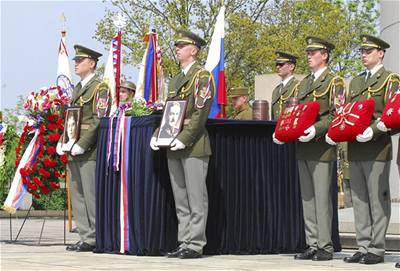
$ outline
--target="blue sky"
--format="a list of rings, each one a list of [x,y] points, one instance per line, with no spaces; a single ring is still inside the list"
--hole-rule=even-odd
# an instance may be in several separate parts
[[[18,95],[26,96],[32,91],[37,91],[42,87],[54,84],[56,80],[58,47],[60,40],[60,32],[61,28],[60,15],[63,11],[66,18],[67,41],[67,48],[71,60],[74,54],[73,45],[80,44],[101,52],[103,56],[99,62],[100,66],[106,62],[109,48],[104,48],[103,44],[93,39],[97,22],[104,16],[106,7],[112,8],[110,4],[95,0],[87,1],[20,1],[0,0],[1,18],[1,64],[0,83],[1,89],[0,108],[14,108],[16,104]],[[130,66],[123,68],[122,72],[136,82],[137,78],[137,70]],[[70,60],[71,72],[73,72],[73,62]],[[75,76],[74,84],[80,79]]]

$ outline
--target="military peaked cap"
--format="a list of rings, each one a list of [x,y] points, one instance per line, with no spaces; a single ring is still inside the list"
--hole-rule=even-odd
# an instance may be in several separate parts
[[[328,51],[330,51],[334,49],[335,47],[333,44],[319,37],[311,36],[309,36],[305,38],[307,43],[306,51],[308,51],[320,49],[324,49]]]
[[[79,45],[74,45],[75,53],[75,57],[72,59],[75,60],[81,58],[90,58],[96,61],[98,61],[98,58],[102,56],[103,55],[93,50],[83,46]]]
[[[384,50],[390,47],[390,46],[388,43],[381,39],[370,35],[364,34],[360,36],[362,42],[361,43],[361,48],[369,49],[371,48],[375,48],[379,49]]]
[[[180,30],[176,33],[178,33],[178,36],[175,42],[175,46],[182,44],[192,44],[200,48],[206,45],[206,44],[205,40],[204,40],[197,35],[192,32],[185,30]]]
[[[288,53],[280,51],[277,51],[275,52],[276,56],[276,64],[283,64],[288,62],[293,63],[295,64],[298,57]]]

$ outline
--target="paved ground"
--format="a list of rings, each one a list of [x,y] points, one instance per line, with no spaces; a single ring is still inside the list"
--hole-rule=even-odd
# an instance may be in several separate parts
[[[45,225],[41,246],[37,244],[42,223],[41,219],[28,219],[19,237],[19,242],[10,244],[6,242],[10,239],[9,232],[9,220],[2,217],[0,221],[1,231],[1,270],[129,270],[166,270],[170,271],[177,270],[292,270],[395,270],[394,265],[395,261],[400,261],[400,254],[388,252],[385,258],[385,263],[373,266],[368,266],[357,264],[347,264],[342,261],[343,256],[350,255],[355,251],[346,250],[341,253],[336,253],[333,261],[324,262],[302,261],[293,261],[293,254],[277,255],[265,255],[243,256],[226,255],[205,257],[201,259],[188,260],[170,259],[163,257],[128,256],[122,255],[67,252],[63,243],[63,221],[59,219],[48,219]],[[13,221],[12,229],[14,239],[22,222],[21,218]],[[75,243],[78,239],[77,233],[66,233],[67,243]]]

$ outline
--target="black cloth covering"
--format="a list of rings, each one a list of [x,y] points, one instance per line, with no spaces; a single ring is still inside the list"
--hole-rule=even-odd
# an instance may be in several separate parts
[[[209,200],[209,210],[207,228],[208,243],[204,249],[204,254],[248,254],[291,253],[302,251],[306,246],[298,173],[294,144],[277,145],[273,143],[271,138],[276,122],[257,121],[209,120],[207,124],[213,154],[210,159],[207,181]],[[129,250],[126,254],[143,255],[161,255],[177,246],[177,221],[167,165],[165,149],[154,153],[148,145],[154,130],[159,125],[161,117],[157,115],[144,117],[132,117],[131,127],[128,183]],[[114,172],[112,167],[113,157],[107,162],[107,140],[109,120],[105,118],[101,122],[98,140],[98,147],[96,171],[96,252],[119,253],[120,247],[120,172]],[[334,211],[332,235],[335,251],[341,250],[338,233],[336,173],[332,176],[332,198]]]

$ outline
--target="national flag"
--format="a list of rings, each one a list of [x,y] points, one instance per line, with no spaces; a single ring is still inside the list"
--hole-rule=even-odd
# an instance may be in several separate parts
[[[137,85],[137,90],[135,94],[135,98],[143,98],[150,104],[160,101],[164,99],[164,89],[165,87],[164,82],[162,62],[162,53],[160,48],[157,42],[157,35],[155,31],[153,31],[145,35],[144,40],[147,44],[140,69],[139,74]]]
[[[217,18],[212,38],[205,67],[205,69],[211,72],[214,78],[216,87],[215,94],[211,109],[209,116],[211,118],[225,118],[225,107],[223,107],[227,104],[226,91],[226,86],[224,70],[224,37],[225,33],[224,28],[225,24],[224,17],[225,8],[226,7],[222,6],[217,17]]]

